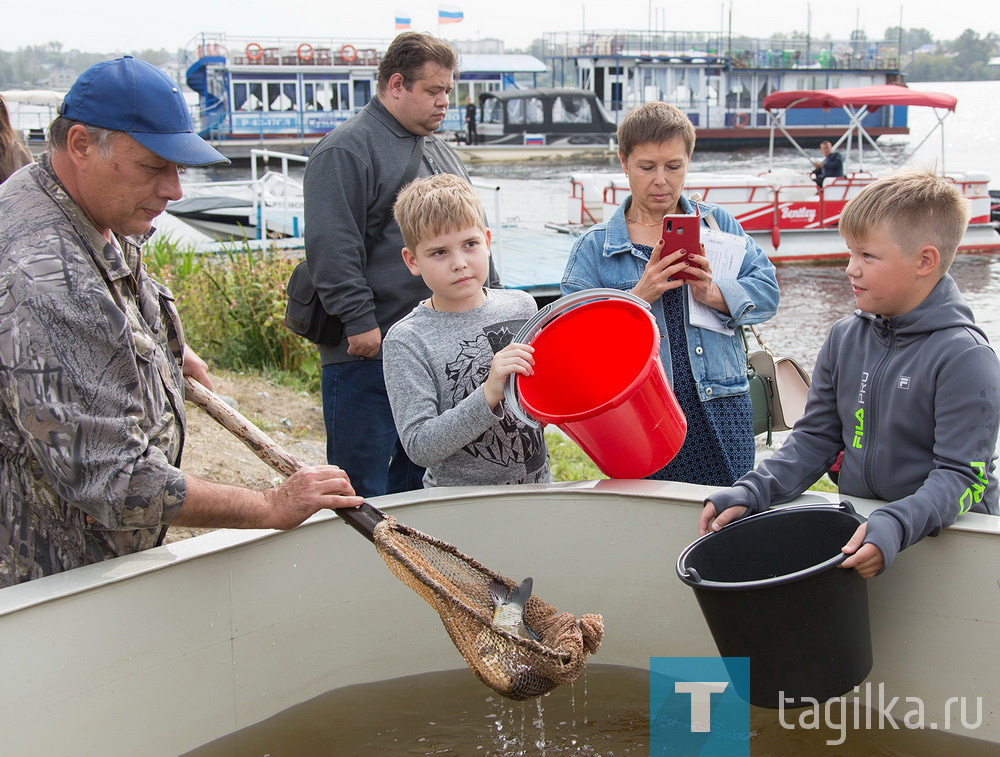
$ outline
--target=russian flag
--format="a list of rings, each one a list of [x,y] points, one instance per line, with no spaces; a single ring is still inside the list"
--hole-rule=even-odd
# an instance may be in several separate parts
[[[440,5],[438,15],[438,24],[458,23],[462,21],[464,17],[463,13],[457,6],[451,5]]]
[[[395,17],[395,29],[398,30],[411,29],[411,18],[409,13],[397,13]]]

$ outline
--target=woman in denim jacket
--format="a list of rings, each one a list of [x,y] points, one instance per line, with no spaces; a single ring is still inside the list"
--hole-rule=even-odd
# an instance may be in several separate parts
[[[591,227],[573,246],[560,287],[563,294],[600,286],[629,291],[650,303],[661,333],[660,357],[689,427],[684,445],[674,460],[649,478],[728,486],[754,466],[753,410],[749,395],[745,353],[737,327],[765,321],[775,314],[780,299],[773,264],[730,214],[715,205],[691,201],[681,195],[695,141],[695,128],[681,111],[665,103],[651,102],[627,114],[618,128],[618,140],[622,167],[629,181],[631,193],[608,222]],[[721,231],[746,237],[746,250],[737,278],[715,280],[703,248],[695,255],[685,256],[684,250],[663,250],[662,217],[667,214],[691,214],[697,210],[704,221],[712,215]],[[684,280],[670,278],[684,270],[693,277],[686,281],[695,299],[713,308],[722,326],[737,330],[732,336],[690,325]]]

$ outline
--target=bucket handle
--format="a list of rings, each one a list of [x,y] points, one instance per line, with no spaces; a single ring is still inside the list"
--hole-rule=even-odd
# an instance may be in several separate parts
[[[781,506],[768,509],[781,510],[792,510],[808,508],[812,509],[829,507],[831,509],[840,510],[850,515],[859,515],[851,502],[846,500],[843,500],[836,504],[824,504],[808,503],[795,505]]]
[[[682,551],[677,560],[676,570],[679,576],[691,585],[700,585],[705,587],[718,586],[717,582],[704,580],[695,568],[684,564],[688,555],[695,546],[713,534],[708,534],[694,542]],[[823,505],[810,504],[792,505],[775,509],[780,510],[788,510],[825,508],[842,511],[849,515],[864,518],[859,515],[851,502],[843,500],[837,504]],[[839,555],[827,561],[829,568],[845,559],[847,555]],[[762,582],[746,582],[740,585],[742,589],[759,588],[756,584]],[[799,574],[790,574],[785,578],[793,578]],[[798,571],[803,574],[809,571]],[[768,510],[767,513],[775,510]]]
[[[529,344],[543,327],[565,312],[586,303],[602,300],[615,299],[631,302],[642,306],[647,310],[651,310],[650,304],[630,292],[607,288],[591,288],[572,293],[544,306],[524,324],[512,341],[521,344]],[[539,422],[529,416],[520,403],[519,395],[516,385],[516,374],[512,373],[505,382],[504,397],[507,406],[515,417],[531,429],[539,428]]]

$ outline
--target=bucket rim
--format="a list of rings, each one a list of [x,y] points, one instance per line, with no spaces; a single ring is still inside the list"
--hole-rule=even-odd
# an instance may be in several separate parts
[[[676,572],[681,581],[695,589],[701,589],[713,591],[742,591],[772,588],[796,582],[817,575],[837,566],[849,556],[842,552],[822,562],[801,570],[777,576],[749,581],[717,581],[702,579],[695,568],[688,568],[684,564],[689,554],[701,544],[723,532],[719,530],[700,537],[685,548],[678,557],[676,564]],[[838,511],[854,518],[860,525],[866,521],[847,500],[835,505],[825,505],[809,504],[780,507],[741,518],[725,526],[723,530],[733,528],[760,518],[775,517],[791,511]]]
[[[637,388],[646,382],[659,361],[659,332],[655,318],[649,310],[634,306],[628,300],[604,299],[597,299],[582,303],[552,319],[546,326],[589,307],[609,303],[617,307],[634,307],[636,312],[645,314],[652,337],[650,355],[643,368],[628,386],[624,388],[614,397],[599,405],[577,413],[555,415],[538,411],[524,396],[520,388],[520,374],[511,374],[517,386],[517,395],[521,404],[531,417],[546,424],[559,424],[584,421],[620,406],[629,400]]]

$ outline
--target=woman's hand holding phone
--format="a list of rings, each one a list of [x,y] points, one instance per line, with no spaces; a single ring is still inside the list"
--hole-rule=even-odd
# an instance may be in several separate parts
[[[677,272],[688,266],[682,259],[683,253],[676,251],[664,256],[663,252],[666,240],[660,239],[654,246],[640,279],[636,286],[630,292],[652,305],[664,292],[681,286],[684,282],[676,279]]]

